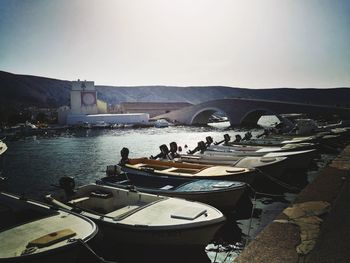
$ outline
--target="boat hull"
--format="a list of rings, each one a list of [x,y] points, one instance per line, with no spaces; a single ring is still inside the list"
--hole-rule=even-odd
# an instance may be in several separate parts
[[[254,180],[258,173],[256,170],[253,170],[248,172],[242,173],[217,176],[209,177],[211,176],[203,176],[197,175],[192,177],[192,179],[202,179],[221,180],[236,181],[240,182],[244,182],[249,184],[253,183]],[[141,176],[159,176],[159,174],[152,172],[154,171],[146,170],[140,170],[125,166],[122,166],[122,170],[127,173],[133,173],[137,174]],[[180,174],[176,175],[161,175],[164,176],[183,178],[188,178],[188,176],[183,176]]]
[[[106,223],[102,221],[97,220],[95,221],[99,228],[104,238],[104,242],[112,242],[117,245],[129,245],[153,247],[166,246],[166,247],[183,246],[203,247],[210,243],[218,230],[220,229],[224,222],[219,222],[214,224],[208,225],[202,227],[188,228],[173,230],[151,230],[146,228],[148,227],[140,226],[138,230],[133,227],[123,227],[119,226],[117,227],[111,224]]]

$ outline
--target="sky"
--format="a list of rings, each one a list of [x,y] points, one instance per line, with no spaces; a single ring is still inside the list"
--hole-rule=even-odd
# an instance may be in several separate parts
[[[217,85],[236,87],[257,88],[291,87],[300,88],[306,87],[317,88],[350,87],[350,1],[344,0],[165,0],[0,0],[0,70],[21,74],[27,74],[69,80],[81,79],[94,80],[96,84],[125,86],[142,85],[202,86]]]

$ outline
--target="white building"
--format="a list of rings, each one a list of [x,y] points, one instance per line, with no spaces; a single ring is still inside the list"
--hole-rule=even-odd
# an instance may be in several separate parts
[[[121,114],[107,114],[107,105],[105,102],[98,100],[97,95],[97,91],[94,85],[93,81],[79,81],[72,81],[72,88],[70,96],[70,102],[71,106],[69,110],[65,108],[61,107],[60,109],[58,118],[60,122],[60,124],[77,125],[85,123],[94,124],[101,122],[105,122],[111,124],[148,124],[149,120],[149,114],[145,113]],[[65,119],[66,123],[63,123]]]

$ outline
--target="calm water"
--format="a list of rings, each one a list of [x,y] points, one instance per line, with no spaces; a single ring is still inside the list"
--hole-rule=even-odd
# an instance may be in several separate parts
[[[206,136],[212,136],[215,142],[222,140],[225,133],[229,133],[233,138],[236,133],[244,134],[244,131],[227,130],[225,124],[218,124],[208,127],[178,127],[102,130],[86,130],[70,132],[66,132],[54,137],[31,137],[17,141],[7,142],[9,148],[4,157],[3,170],[2,176],[9,178],[1,187],[7,191],[25,195],[32,198],[39,199],[44,195],[55,189],[51,184],[56,184],[61,176],[74,176],[77,186],[93,182],[97,179],[104,176],[107,165],[116,164],[120,159],[120,150],[124,147],[130,148],[130,158],[154,155],[159,153],[159,145],[175,141],[185,150],[185,145],[189,146],[186,150],[195,148],[198,141],[205,140]],[[198,262],[230,262],[239,253],[246,243],[260,231],[262,227],[270,222],[291,201],[295,198],[296,193],[287,189],[270,185],[267,192],[277,196],[258,196],[254,205],[253,219],[235,220],[230,218],[212,245],[210,243],[204,252],[205,256]],[[324,154],[317,167],[321,167],[334,156]],[[303,175],[306,182],[316,174],[316,170]],[[257,129],[253,134],[260,133]]]

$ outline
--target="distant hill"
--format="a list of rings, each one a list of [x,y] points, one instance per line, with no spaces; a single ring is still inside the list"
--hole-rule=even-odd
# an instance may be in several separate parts
[[[328,105],[337,105],[350,107],[350,88],[318,89],[299,89],[287,88],[265,89],[250,89],[219,86],[199,87],[150,86],[125,87],[103,86],[97,86],[98,94],[99,99],[103,100],[110,104],[118,104],[122,102],[188,102],[193,104],[197,104],[206,101],[217,99],[236,97],[262,99],[297,102]],[[58,107],[64,105],[69,105],[71,82],[66,80],[62,80],[33,76],[13,74],[8,72],[0,71],[0,101],[2,108],[8,105],[19,107],[27,106],[50,107]]]

